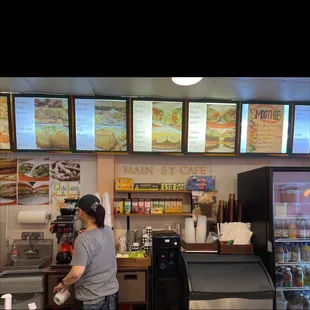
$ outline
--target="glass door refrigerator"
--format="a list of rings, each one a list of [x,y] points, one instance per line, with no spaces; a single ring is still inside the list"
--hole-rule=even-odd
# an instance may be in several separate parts
[[[253,233],[252,241],[255,254],[261,257],[274,282],[276,289],[275,309],[310,309],[310,167],[264,167],[238,174],[238,202],[243,205],[243,222],[250,222]]]

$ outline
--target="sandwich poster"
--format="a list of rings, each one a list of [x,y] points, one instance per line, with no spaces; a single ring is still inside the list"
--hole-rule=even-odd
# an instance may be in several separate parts
[[[49,169],[50,171],[49,159],[31,158],[27,159],[19,159],[18,162],[18,180],[21,181],[31,182],[44,181],[49,181]]]
[[[50,181],[53,182],[65,182],[80,181],[80,175],[81,169],[79,160],[59,160],[55,161],[51,161],[50,168]]]
[[[10,134],[8,118],[8,106],[7,97],[5,96],[0,96],[0,149],[4,150],[8,150],[11,148],[10,141]]]
[[[17,204],[20,205],[49,205],[50,201],[49,197],[49,182],[18,182],[17,185]]]
[[[188,138],[187,149],[189,153],[235,153],[236,127],[236,104],[224,103],[189,102],[188,125]]]
[[[0,182],[0,205],[16,205],[17,203],[17,186],[16,182]]]
[[[17,181],[17,159],[15,158],[1,158],[0,161],[0,182],[5,181]]]
[[[133,152],[181,152],[182,140],[182,102],[154,101],[147,101],[133,100]]]
[[[249,104],[248,109],[248,120],[247,133],[246,152],[251,153],[282,153],[283,136],[284,114],[284,105],[256,104]]]

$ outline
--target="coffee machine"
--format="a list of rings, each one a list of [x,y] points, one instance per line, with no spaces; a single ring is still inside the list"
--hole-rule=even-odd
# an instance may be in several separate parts
[[[66,265],[70,264],[72,257],[73,253],[74,241],[76,237],[83,229],[83,224],[78,218],[76,214],[76,210],[75,206],[78,200],[79,199],[65,199],[64,205],[60,209],[60,214],[51,224],[50,229],[51,233],[56,233],[57,242],[60,246],[58,252],[56,256],[56,265]]]

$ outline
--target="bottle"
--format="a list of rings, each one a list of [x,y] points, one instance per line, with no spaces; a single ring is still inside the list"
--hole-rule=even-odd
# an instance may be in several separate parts
[[[299,247],[297,243],[296,242],[293,246],[292,255],[292,261],[295,262],[300,262],[301,260],[301,255]]]
[[[281,238],[282,236],[282,230],[281,223],[280,221],[276,221],[275,226],[275,238]]]
[[[306,229],[305,225],[303,221],[300,221],[298,224],[299,238],[305,239],[307,235],[306,233]]]
[[[283,221],[282,230],[282,238],[288,238],[288,226],[287,221]]]
[[[287,244],[288,252],[288,262],[292,262],[292,247],[290,243]]]
[[[281,263],[285,262],[284,261],[284,251],[282,246],[281,244],[277,246],[276,253],[276,262]]]
[[[306,237],[309,238],[310,238],[310,221],[307,221],[306,224]]]
[[[310,266],[306,266],[305,268],[304,275],[304,286],[310,286]]]
[[[305,243],[301,243],[300,248],[301,256],[301,260],[302,262],[305,261],[306,254],[305,247],[306,249],[306,245]]]
[[[284,278],[284,287],[292,287],[292,276],[291,269],[288,267],[286,267],[286,270]]]
[[[303,271],[301,267],[297,267],[297,269],[294,284],[295,287],[303,287],[304,285],[304,275]]]
[[[304,310],[308,310],[310,309],[310,305],[309,298],[306,294],[303,296],[303,305],[302,309]]]
[[[283,250],[284,254],[283,257],[283,261],[284,263],[288,263],[289,261],[289,252],[286,244],[283,245]]]
[[[297,235],[296,230],[296,226],[295,221],[290,221],[288,227],[288,238],[292,239],[296,239]]]
[[[14,242],[12,246],[11,259],[13,260],[17,259],[19,255],[17,248]]]

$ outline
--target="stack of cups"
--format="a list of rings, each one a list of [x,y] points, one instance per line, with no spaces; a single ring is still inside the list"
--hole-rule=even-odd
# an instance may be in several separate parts
[[[195,234],[194,219],[192,218],[186,218],[185,221],[185,231],[184,238],[187,244],[188,243],[195,243]]]
[[[103,195],[103,206],[105,209],[106,214],[105,215],[105,225],[110,225],[108,226],[113,227],[112,220],[111,206],[109,196],[107,192],[106,191]]]
[[[196,232],[196,243],[204,243],[206,242],[207,226],[207,217],[203,215],[199,215],[198,218]]]

